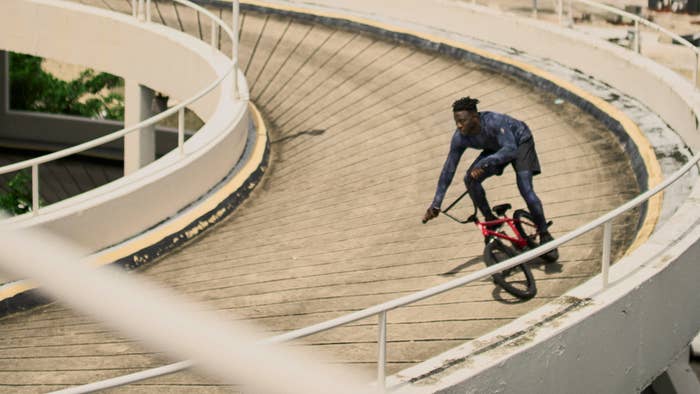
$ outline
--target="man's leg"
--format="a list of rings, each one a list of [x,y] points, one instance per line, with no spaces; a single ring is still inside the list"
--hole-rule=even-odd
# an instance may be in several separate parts
[[[516,172],[516,179],[519,190],[526,203],[540,234],[540,244],[543,244],[552,241],[553,239],[547,228],[547,223],[545,218],[541,201],[537,195],[535,194],[532,182],[533,175],[530,170]],[[557,248],[549,252],[545,255],[549,261],[554,261],[558,259],[559,256]]]
[[[533,175],[530,170],[516,172],[516,177],[517,185],[521,195],[525,201],[529,211],[532,215],[539,232],[542,233],[547,232],[547,228],[546,221],[541,201],[534,191],[533,182]]]
[[[482,155],[480,155],[472,164],[467,171],[464,180],[466,186],[469,192],[469,194],[474,205],[481,211],[487,221],[498,219],[492,212],[486,196],[485,191],[482,185],[482,182],[489,177],[495,174],[493,171],[485,171],[483,175],[475,179],[471,177],[472,168],[473,169],[477,167]]]

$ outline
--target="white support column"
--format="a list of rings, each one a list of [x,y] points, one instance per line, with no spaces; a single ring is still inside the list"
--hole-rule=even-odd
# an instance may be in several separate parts
[[[0,50],[0,136],[4,136],[8,133],[11,126],[8,123],[7,115],[9,108],[9,52]]]
[[[700,382],[689,364],[689,349],[686,349],[673,364],[670,365],[667,370],[652,383],[652,387],[657,394],[695,394],[700,393]]]
[[[155,160],[155,128],[152,126],[139,130],[135,131],[125,136],[124,143],[124,175],[127,175],[141,168]],[[154,95],[154,91],[133,81],[125,80],[125,126],[133,125],[152,116],[152,112],[151,107]]]
[[[9,108],[9,53],[5,51],[0,50],[0,117],[4,116]]]

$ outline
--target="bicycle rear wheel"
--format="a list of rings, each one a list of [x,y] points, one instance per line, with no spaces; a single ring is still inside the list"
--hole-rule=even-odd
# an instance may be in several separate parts
[[[537,227],[535,224],[531,214],[527,210],[519,209],[514,212],[513,217],[515,226],[518,231],[526,240],[530,248],[535,248],[540,245],[537,239],[538,235]],[[558,258],[555,252],[549,252],[540,256],[547,262],[555,262]]]
[[[512,295],[520,299],[526,300],[535,296],[537,292],[535,281],[527,262],[514,267],[512,269],[492,275],[494,282],[499,286]],[[506,260],[511,257],[517,255],[517,252],[512,248],[503,244],[499,239],[494,239],[487,244],[484,250],[484,256],[487,267]]]

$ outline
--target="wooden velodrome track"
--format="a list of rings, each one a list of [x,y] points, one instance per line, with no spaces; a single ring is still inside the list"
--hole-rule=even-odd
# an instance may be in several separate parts
[[[438,284],[484,267],[482,238],[473,227],[459,225],[442,217],[422,226],[420,220],[433,195],[454,127],[449,104],[465,94],[481,99],[481,109],[505,112],[526,121],[533,130],[544,172],[534,182],[556,234],[566,233],[625,201],[638,192],[630,166],[612,135],[597,121],[568,103],[558,104],[557,98],[509,77],[481,67],[367,35],[304,22],[286,17],[243,11],[240,55],[254,101],[269,124],[272,154],[270,170],[249,200],[225,221],[194,242],[145,269],[142,275],[205,303],[227,315],[245,317],[274,334],[313,324]],[[594,231],[561,248],[559,264],[533,266],[539,290],[537,298],[520,303],[485,280],[388,314],[388,373],[393,373],[484,334],[552,300],[599,271],[601,233]],[[43,392],[159,366],[170,362],[63,306],[51,305],[0,320],[0,392]],[[307,338],[305,343],[346,363],[372,370],[376,361],[376,318]],[[232,390],[189,371],[146,381],[116,390],[130,392],[215,392]],[[196,35],[209,33],[189,10],[157,1],[153,19]],[[516,188],[512,170],[485,183],[491,203],[511,202],[515,208],[525,206]],[[615,222],[615,254],[623,253],[634,237],[627,229],[638,222],[637,211]],[[466,152],[446,202],[464,191],[461,178],[476,152]],[[130,1],[123,0],[80,2],[127,12]],[[227,21],[231,13],[215,9]],[[472,206],[465,204],[459,213],[465,215]]]

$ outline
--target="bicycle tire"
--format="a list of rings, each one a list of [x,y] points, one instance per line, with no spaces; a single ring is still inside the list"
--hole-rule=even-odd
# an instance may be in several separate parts
[[[537,293],[535,281],[531,271],[526,262],[506,271],[492,275],[493,281],[505,291],[519,299],[526,300],[533,298]],[[487,244],[484,250],[484,258],[487,266],[494,265],[518,254],[514,249],[503,244],[500,240],[494,239]],[[508,279],[516,271],[522,271],[522,277]],[[524,277],[524,284],[523,286],[521,278]]]
[[[531,214],[527,211],[522,209],[517,209],[513,215],[514,223],[516,228],[522,237],[526,239],[527,243],[530,248],[535,248],[540,245],[537,239],[538,233]],[[541,257],[548,262],[554,262],[558,259],[554,256],[552,256],[552,252],[549,252],[540,256]]]

